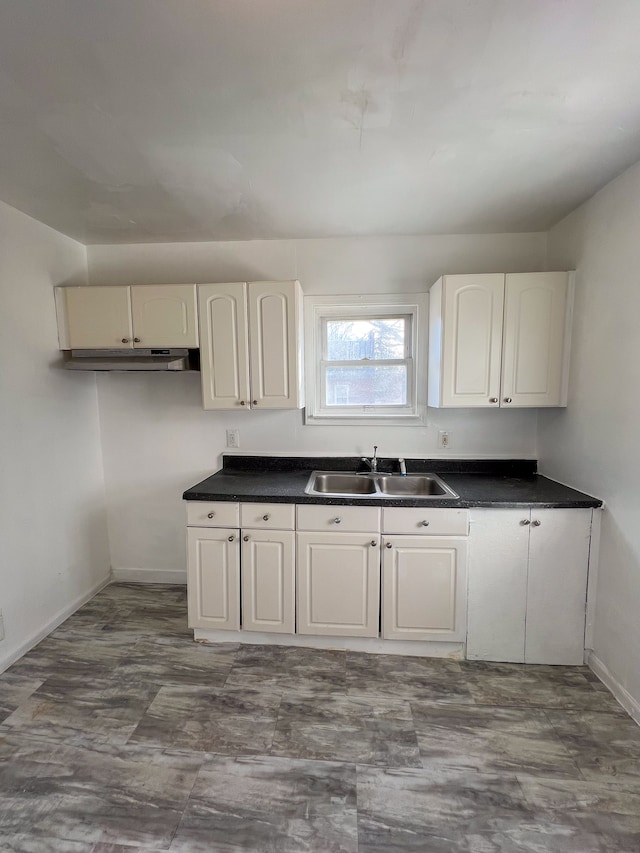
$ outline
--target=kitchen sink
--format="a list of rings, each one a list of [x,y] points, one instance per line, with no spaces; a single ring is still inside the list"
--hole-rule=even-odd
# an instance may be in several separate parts
[[[309,493],[356,496],[376,494],[376,483],[371,476],[347,473],[327,472],[313,472],[306,490]]]
[[[339,497],[366,498],[368,497],[382,499],[420,498],[431,499],[442,497],[458,498],[459,496],[435,474],[410,474],[405,476],[388,474],[359,474],[344,472],[333,472],[313,471],[305,489],[306,494]]]

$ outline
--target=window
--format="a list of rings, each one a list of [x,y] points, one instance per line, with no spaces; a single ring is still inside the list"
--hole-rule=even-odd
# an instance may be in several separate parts
[[[373,422],[378,423],[423,423],[424,400],[417,390],[426,384],[424,368],[426,345],[424,326],[426,310],[426,294],[407,297],[309,297],[305,298],[307,366],[307,423]]]

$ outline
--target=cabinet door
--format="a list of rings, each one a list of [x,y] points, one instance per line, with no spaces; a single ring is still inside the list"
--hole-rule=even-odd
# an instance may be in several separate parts
[[[383,538],[382,579],[383,592],[382,609],[382,634],[385,639],[456,641],[465,639],[466,542],[461,540],[427,537],[393,536]]]
[[[240,626],[239,531],[235,529],[196,528],[192,527],[187,530],[188,556],[188,611],[190,627],[214,630],[219,629],[228,629],[237,630]]]
[[[523,662],[525,658],[524,644],[527,594],[527,575],[530,510],[492,509],[478,509],[471,512],[468,571],[467,658],[511,662]]]
[[[566,406],[564,374],[567,369],[565,347],[565,330],[568,299],[568,273],[545,273],[507,274],[506,278],[502,373],[502,406]]]
[[[464,407],[497,406],[500,394],[500,377],[504,288],[504,275],[500,274],[444,276],[443,284],[442,375],[442,393],[441,406],[446,407]]]
[[[198,347],[198,338],[196,300],[196,285],[184,285],[132,286],[131,293],[134,339],[134,346],[139,348],[160,347],[175,347],[194,348]]]
[[[290,531],[243,530],[241,554],[242,602],[242,625],[245,630],[293,634],[295,629],[294,574],[295,570],[294,551],[294,533]]]
[[[297,533],[297,570],[298,634],[377,637],[379,630],[380,538],[378,533],[346,533],[342,534],[322,533]]]
[[[536,663],[578,665],[584,662],[584,644],[587,579],[591,531],[592,509],[531,509],[525,649],[525,663]]]
[[[299,408],[302,404],[300,387],[301,375],[301,346],[300,323],[301,299],[299,282],[294,281],[281,282],[249,282],[250,355],[251,373],[251,405],[257,408],[282,409]]]
[[[68,331],[69,346],[74,349],[95,348],[128,349],[133,347],[130,295],[130,287],[118,286],[64,287],[66,302],[66,315]]]
[[[246,287],[244,283],[199,285],[198,292],[201,368],[203,403],[205,409],[240,409],[249,407],[249,376]]]

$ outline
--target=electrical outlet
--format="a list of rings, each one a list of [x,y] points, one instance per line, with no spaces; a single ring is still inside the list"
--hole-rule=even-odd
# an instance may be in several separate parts
[[[2,612],[0,609],[0,641],[4,640],[5,636],[4,625],[4,621]]]
[[[438,434],[438,447],[445,449],[450,447],[451,435],[449,431],[445,430],[440,430]]]
[[[239,448],[240,446],[239,429],[226,429],[226,444],[227,448]]]

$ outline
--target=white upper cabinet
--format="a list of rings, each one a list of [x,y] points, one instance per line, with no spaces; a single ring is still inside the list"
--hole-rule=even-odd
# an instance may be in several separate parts
[[[198,334],[195,285],[159,285],[157,286],[131,286],[131,299],[134,336],[134,347],[146,348],[167,347],[198,348]]]
[[[173,347],[194,348],[198,347],[198,335],[196,309],[196,286],[188,285],[91,286],[58,288],[56,295],[59,311],[60,345],[62,349],[93,349],[102,348],[117,349]]]
[[[302,299],[299,281],[199,285],[199,296],[202,386],[204,409],[235,409],[240,408],[286,409],[299,408],[303,405],[301,359],[302,336],[301,329]]]
[[[61,327],[60,344],[61,348],[84,349],[97,348],[128,349],[133,347],[133,332],[131,311],[130,288],[121,286],[74,287],[57,288],[58,305],[61,310]],[[63,323],[66,323],[66,342],[64,338]],[[63,304],[59,304],[61,293]]]
[[[430,290],[429,382],[428,405],[434,407],[519,407],[565,406],[566,402],[571,305],[569,273],[548,273],[456,275],[441,277]]]
[[[568,273],[547,273],[506,274],[501,392],[503,404],[519,406],[566,406],[565,328],[567,324],[568,302]]]

